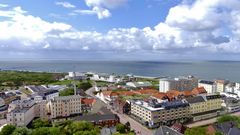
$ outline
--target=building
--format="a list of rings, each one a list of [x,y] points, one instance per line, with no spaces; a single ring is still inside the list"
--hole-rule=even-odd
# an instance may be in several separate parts
[[[6,92],[1,92],[0,94],[0,98],[3,99],[5,105],[7,105],[11,103],[11,102],[16,100],[20,100],[21,97],[16,95],[16,94],[11,92],[5,93]]]
[[[86,80],[87,79],[87,75],[83,73],[79,72],[69,72],[68,76],[64,77],[70,80]]]
[[[0,117],[1,119],[6,118],[7,111],[8,109],[8,105],[5,105],[5,103],[4,99],[0,97]]]
[[[230,81],[224,80],[215,80],[216,88],[216,92],[225,92],[225,87],[229,82]]]
[[[127,81],[126,86],[136,88],[144,88],[153,86],[150,82],[146,81],[144,82],[128,82]]]
[[[190,115],[189,110],[189,104],[185,102],[180,100],[169,102],[164,102],[160,103],[156,100],[154,99],[152,99],[147,101],[141,100],[132,100],[131,103],[131,115],[137,120],[143,124],[151,128],[155,128],[161,126],[159,125],[165,124],[169,125],[175,123],[176,120],[182,121],[186,120],[189,116]]]
[[[207,127],[207,133],[210,135],[210,134],[214,134],[218,132],[219,132],[224,135],[239,135],[240,133],[240,129],[238,128],[238,124],[234,122],[230,121],[226,121],[228,122],[218,123],[212,124]]]
[[[41,90],[43,91],[39,91],[31,95],[32,99],[33,99],[37,102],[42,102],[40,101],[47,100],[48,101],[54,98],[54,97],[58,97],[59,96],[59,92],[56,90]]]
[[[190,77],[181,77],[172,79],[170,78],[164,78],[160,79],[159,84],[159,92],[166,92],[170,90],[177,90],[182,91],[187,90],[191,90],[197,87],[198,85],[198,79],[192,76],[188,76]]]
[[[54,97],[51,101],[50,99],[49,107],[50,105],[51,119],[54,119],[52,120],[57,121],[66,118],[71,117],[69,116],[80,115],[82,113],[81,106],[81,99],[82,97],[78,95],[71,95],[73,96],[68,96]]]
[[[213,95],[201,95],[193,97],[187,98],[186,99],[190,106],[190,113],[193,120],[193,121],[197,121],[201,120],[206,119],[217,116],[219,111],[221,108],[222,100],[220,95],[216,95],[217,94]]]
[[[153,135],[183,135],[183,134],[179,132],[174,129],[171,128],[167,126],[160,126],[154,133]]]
[[[10,124],[17,126],[26,126],[34,119],[36,110],[35,109],[35,102],[32,100],[19,100],[15,101],[9,105],[9,113],[7,115],[7,123]]]
[[[94,104],[96,101],[94,98],[82,98],[81,101],[81,108],[83,113],[87,113],[92,111],[92,108]]]
[[[226,111],[230,113],[240,111],[240,101],[238,99],[231,97],[224,97],[223,100],[222,106]]]
[[[118,112],[118,113],[125,114],[129,114],[131,110],[131,106],[129,101],[119,98],[118,97],[115,101],[114,99],[113,106],[114,110]]]
[[[201,80],[198,82],[198,87],[204,87],[208,94],[209,93],[215,93],[216,91],[216,86],[214,82],[213,81]]]
[[[88,115],[73,117],[72,120],[77,121],[87,121],[91,122],[95,125],[103,127],[108,126],[106,127],[111,127],[116,126],[119,122],[120,124],[120,120],[119,118],[116,114],[112,114],[100,115],[95,114],[91,115]]]

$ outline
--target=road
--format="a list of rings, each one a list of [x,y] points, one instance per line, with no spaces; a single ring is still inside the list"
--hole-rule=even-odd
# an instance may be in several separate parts
[[[185,125],[190,128],[200,126],[211,124],[216,122],[217,121],[217,117],[209,119],[196,122],[189,124]],[[240,112],[236,112],[231,114],[230,115],[240,116]]]
[[[127,122],[129,122],[131,126],[131,129],[135,130],[137,134],[138,135],[152,135],[154,131],[147,128],[142,125],[128,116],[127,115],[118,113],[113,110],[111,110],[113,113],[118,115],[120,119],[120,122],[124,124]],[[86,93],[88,95],[95,98],[98,101],[96,102],[103,103],[104,103],[106,107],[107,106],[109,106],[103,102],[94,95],[93,93],[95,90],[95,86],[93,86],[93,87],[87,90]]]

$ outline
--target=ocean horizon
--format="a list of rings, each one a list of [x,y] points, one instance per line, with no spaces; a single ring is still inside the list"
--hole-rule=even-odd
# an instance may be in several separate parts
[[[124,75],[122,74],[131,74],[143,76],[147,76],[158,77],[165,76],[174,77],[192,75],[202,79],[212,80],[217,79],[226,79],[231,81],[240,82],[240,61],[191,61],[187,60],[181,61],[114,61],[110,60],[98,61],[90,61],[68,60],[16,60],[14,61],[0,60],[0,70],[17,70],[45,72],[68,72],[72,71],[81,72],[86,72],[90,71],[95,72],[107,73],[111,74],[112,73]]]

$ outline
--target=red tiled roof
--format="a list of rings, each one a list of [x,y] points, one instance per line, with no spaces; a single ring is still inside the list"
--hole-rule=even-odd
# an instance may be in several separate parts
[[[212,126],[214,125],[209,125],[207,128],[207,134],[215,134],[216,131],[214,127]]]
[[[199,88],[194,88],[192,91],[193,94],[195,95],[200,94],[207,93],[207,92],[204,87],[197,87]]]
[[[163,99],[165,96],[166,98],[166,94],[164,93],[156,93],[152,95],[154,97],[159,99]]]
[[[82,105],[83,104],[91,105],[95,103],[96,100],[93,98],[86,98],[82,99],[81,103],[82,101]]]
[[[154,89],[144,89],[142,90],[138,90],[134,92],[141,94],[146,94],[151,95],[157,93],[159,93],[159,91]]]

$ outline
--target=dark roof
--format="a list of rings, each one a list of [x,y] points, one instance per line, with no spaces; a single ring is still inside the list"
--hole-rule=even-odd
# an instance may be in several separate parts
[[[229,121],[227,122],[214,124],[213,127],[214,127],[216,131],[222,132],[223,134],[234,135],[239,135],[240,133],[240,129],[236,127],[237,125],[237,124],[231,121]]]
[[[213,81],[201,80],[198,82],[200,83],[212,85],[215,83]]]
[[[193,103],[204,102],[205,102],[204,98],[201,96],[195,96],[197,97],[192,97],[186,98],[187,102],[191,104]]]
[[[87,115],[74,117],[73,120],[82,121],[83,120],[93,122],[94,121],[95,122],[107,120],[119,120],[119,118],[116,114],[112,114],[100,115],[94,114],[92,115]]]
[[[221,95],[210,95],[206,96],[206,99],[209,100],[213,99],[217,99],[221,98]]]
[[[154,135],[184,135],[180,133],[169,127],[165,126],[161,126],[155,131]]]

